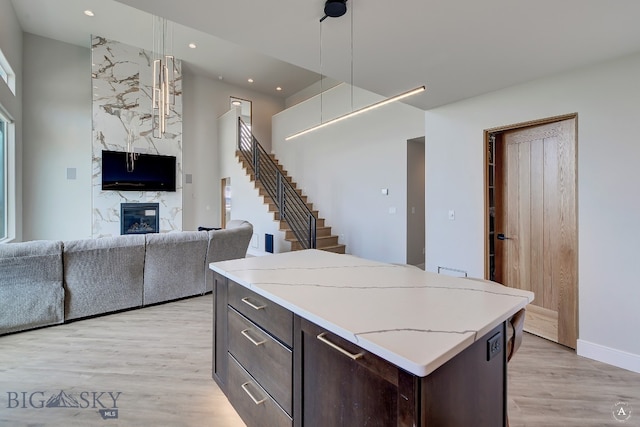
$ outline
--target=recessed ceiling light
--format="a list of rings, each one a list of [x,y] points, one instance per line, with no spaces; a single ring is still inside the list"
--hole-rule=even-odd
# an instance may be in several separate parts
[[[198,46],[194,43],[189,43],[188,46],[189,48],[194,49]]]
[[[277,88],[276,86],[276,90],[278,91],[281,91],[282,89],[282,88],[278,86]]]
[[[241,102],[238,100],[234,100],[233,102],[232,100],[232,105],[237,106],[241,106]]]
[[[251,78],[249,78],[248,81],[249,83],[253,83],[255,81]]]
[[[94,12],[90,10],[88,10],[88,9],[84,11],[84,14],[87,16],[92,17],[94,16]]]

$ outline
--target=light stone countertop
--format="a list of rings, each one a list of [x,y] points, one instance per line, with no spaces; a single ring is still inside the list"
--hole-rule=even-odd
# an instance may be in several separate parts
[[[528,304],[534,297],[532,292],[505,287],[499,284],[453,277],[423,271],[415,267],[381,263],[347,255],[340,255],[318,250],[305,250],[260,257],[255,257],[211,263],[210,268],[327,330],[348,340],[417,376],[426,376]]]

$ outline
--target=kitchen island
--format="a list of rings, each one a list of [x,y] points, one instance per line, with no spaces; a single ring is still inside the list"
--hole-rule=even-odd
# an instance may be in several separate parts
[[[531,292],[508,288],[497,284],[439,275],[408,266],[388,264],[315,250],[305,250],[274,255],[213,263],[209,266],[214,272],[213,376],[247,425],[337,426],[374,425],[422,426],[445,425],[501,426],[506,422],[506,321],[534,299]]]

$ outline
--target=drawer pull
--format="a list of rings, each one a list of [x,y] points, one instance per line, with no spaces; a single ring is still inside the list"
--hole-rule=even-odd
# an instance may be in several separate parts
[[[241,331],[241,334],[246,338],[252,343],[256,346],[259,346],[267,342],[267,340],[257,341],[248,334],[248,331],[251,329],[249,328]]]
[[[364,355],[364,352],[359,352],[361,353],[354,354],[344,349],[328,340],[325,336],[328,332],[324,332],[317,335],[317,339],[333,348],[353,360],[356,360],[360,358]]]
[[[257,305],[253,303],[249,300],[249,297],[245,297],[240,300],[243,302],[256,310],[264,309],[267,306],[265,305]]]
[[[242,388],[255,404],[258,405],[266,401],[267,399],[268,398],[264,398],[260,400],[259,400],[250,392],[247,386],[251,383],[250,382],[246,382],[241,385]]]

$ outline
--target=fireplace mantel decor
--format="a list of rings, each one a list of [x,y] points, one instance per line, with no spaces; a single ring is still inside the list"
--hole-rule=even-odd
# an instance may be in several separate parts
[[[121,235],[130,234],[159,233],[159,203],[121,203],[121,213],[120,217],[121,229]]]

